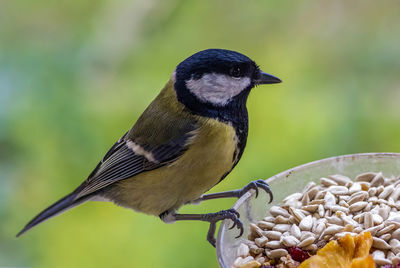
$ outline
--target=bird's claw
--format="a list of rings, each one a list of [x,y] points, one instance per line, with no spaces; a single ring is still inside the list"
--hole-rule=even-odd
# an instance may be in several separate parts
[[[271,203],[273,200],[273,195],[271,190],[268,184],[263,180],[257,180],[251,182],[244,187],[242,188],[244,189],[239,190],[239,198],[251,189],[254,189],[255,191],[255,196],[257,199],[259,192],[258,188],[260,188],[264,190],[267,194],[269,194],[270,199],[269,203]]]
[[[233,225],[228,229],[232,229],[235,227],[240,230],[239,235],[235,238],[238,238],[243,235],[244,229],[243,224],[240,219],[239,220],[240,215],[236,210],[232,209],[227,209],[229,210],[223,210],[215,213],[211,213],[207,214],[207,219],[205,220],[210,222],[210,227],[208,232],[207,239],[215,248],[216,244],[216,241],[214,237],[214,233],[216,228],[216,223],[219,221],[226,219],[230,219],[233,221]]]

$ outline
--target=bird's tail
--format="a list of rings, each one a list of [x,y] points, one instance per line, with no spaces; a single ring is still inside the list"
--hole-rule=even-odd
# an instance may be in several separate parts
[[[75,191],[70,194],[64,197],[58,201],[47,208],[30,221],[16,236],[18,237],[30,229],[39,224],[59,214],[80,204],[92,198],[92,196],[86,196],[76,199],[76,193]]]

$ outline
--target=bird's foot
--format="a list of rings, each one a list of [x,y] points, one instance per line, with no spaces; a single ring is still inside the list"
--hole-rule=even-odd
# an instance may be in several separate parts
[[[271,190],[269,185],[263,180],[257,180],[251,182],[241,189],[235,191],[237,197],[239,198],[245,194],[247,192],[252,189],[254,189],[256,194],[255,196],[257,199],[259,192],[259,188],[263,189],[265,192],[269,194],[270,199],[269,203],[271,203],[273,200],[273,194]]]
[[[233,222],[232,226],[228,229],[232,229],[235,227],[240,230],[239,235],[235,238],[239,238],[242,235],[244,231],[243,224],[239,218],[240,216],[238,212],[236,210],[232,209],[227,209],[229,210],[223,210],[215,213],[211,213],[205,214],[203,220],[206,221],[210,222],[210,225],[209,230],[207,236],[207,241],[211,243],[211,245],[215,247],[216,245],[216,240],[214,236],[216,228],[216,223],[219,221],[226,219],[231,219]]]

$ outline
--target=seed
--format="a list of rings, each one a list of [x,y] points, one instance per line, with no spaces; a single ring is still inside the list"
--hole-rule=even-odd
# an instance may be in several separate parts
[[[317,204],[315,205],[325,204],[325,200],[323,199],[316,199],[312,201],[310,201],[309,205],[312,205]]]
[[[319,192],[319,187],[315,187],[311,189],[307,192],[307,193],[309,197],[310,200],[313,200],[318,192]]]
[[[372,185],[368,182],[359,182],[363,191],[368,191],[371,186]]]
[[[265,247],[268,248],[273,249],[277,249],[282,247],[281,242],[278,240],[273,240],[275,241],[270,241],[265,244]]]
[[[330,179],[326,178],[324,178],[324,177],[320,179],[320,183],[325,186],[327,187],[335,185],[338,185],[338,183]]]
[[[334,195],[330,192],[327,192],[325,195],[324,199],[325,201],[325,208],[332,206],[336,204],[336,199]]]
[[[308,192],[304,194],[302,199],[301,202],[303,206],[307,205],[310,201],[310,199],[308,193]]]
[[[313,223],[312,216],[308,216],[304,218],[303,218],[300,223],[299,226],[300,229],[303,230],[310,231],[313,225]]]
[[[340,200],[339,203],[340,206],[347,208],[349,208],[349,204],[344,200]],[[339,196],[342,197],[344,196]]]
[[[372,218],[373,218],[374,225],[378,225],[382,223],[383,222],[383,218],[378,214],[372,214]]]
[[[360,181],[371,182],[372,180],[376,175],[376,173],[370,172],[366,172],[368,173],[363,173],[358,175],[355,179],[356,182]]]
[[[314,237],[314,238],[316,237],[315,234],[309,231],[303,231],[299,240],[301,241],[309,237]]]
[[[302,198],[303,194],[301,193],[294,193],[286,197],[283,201],[283,203],[285,203],[289,200],[294,200],[298,201]]]
[[[381,194],[383,191],[385,187],[383,185],[379,185],[377,188],[377,195]]]
[[[237,251],[237,255],[241,257],[246,257],[249,253],[249,248],[246,244],[242,243],[241,243],[238,248]]]
[[[265,231],[263,234],[268,238],[272,240],[279,240],[282,235],[282,233],[277,231]]]
[[[360,227],[355,227],[357,228],[354,228],[353,232],[358,234],[362,232],[364,230]]]
[[[318,248],[316,244],[313,244],[309,245],[305,247],[303,247],[303,249],[310,252],[314,252],[317,251]]]
[[[262,253],[263,249],[258,247],[259,246],[254,245],[250,245],[249,248],[250,248],[249,252],[254,255],[258,255],[258,254]]]
[[[291,224],[278,224],[274,226],[272,230],[275,231],[281,232],[282,233],[290,230]]]
[[[256,235],[257,237],[261,237],[262,235],[262,230],[256,225],[252,223],[250,223],[250,231],[251,233]]]
[[[368,203],[366,207],[365,206],[364,211],[368,212],[369,211],[370,211],[372,207],[372,203]]]
[[[357,183],[353,183],[353,184],[349,189],[349,194],[352,194],[358,192],[362,190],[361,188],[361,184]]]
[[[318,205],[314,204],[316,205],[311,205],[303,206],[302,209],[307,211],[310,212],[314,212],[318,209]]]
[[[319,235],[320,234],[322,234],[326,227],[325,224],[321,223],[319,223],[316,228],[315,231],[315,233]]]
[[[342,185],[346,185],[346,183],[352,183],[352,180],[349,178],[345,176],[337,174],[333,175],[332,174],[329,178],[337,183],[337,184]]]
[[[291,247],[296,246],[299,242],[299,240],[293,236],[282,236],[281,241],[281,243],[287,247]]]
[[[371,186],[375,186],[375,187],[383,184],[384,182],[384,178],[381,172],[380,172],[372,179],[371,184]]]
[[[297,246],[302,248],[310,245],[315,241],[315,237],[311,236],[301,241]]]
[[[256,245],[260,247],[263,247],[265,244],[266,243],[268,242],[268,238],[266,237],[259,237],[261,238],[256,238],[255,241]]]
[[[400,240],[400,229],[396,229],[392,234],[392,238]]]
[[[267,216],[263,218],[263,221],[270,222],[274,222],[275,221],[275,217],[271,216]]]
[[[328,192],[329,190],[332,194],[339,195],[344,195],[348,194],[349,191],[347,187],[343,186],[331,186],[328,188]]]
[[[289,211],[298,221],[299,223],[304,217],[305,219],[305,216],[299,209],[291,208],[290,206]]]
[[[326,218],[328,223],[337,225],[341,225],[343,224],[343,220],[335,215],[336,216],[330,216],[332,217],[327,216],[324,218]]]
[[[392,250],[394,254],[398,254],[400,251],[400,241],[397,239],[391,239],[389,242],[389,244],[392,248]]]
[[[330,235],[340,232],[344,229],[343,227],[338,225],[332,224],[332,225],[327,227],[324,232],[324,235]]]
[[[395,228],[395,225],[393,224],[391,224],[383,228],[375,234],[378,236],[380,236],[387,233],[391,231]]]
[[[384,259],[379,258],[375,258],[374,261],[376,264],[380,266],[391,265],[392,262],[390,260],[383,258]]]
[[[369,212],[365,214],[364,217],[364,228],[368,229],[369,228],[373,227],[374,225],[372,214]]]
[[[375,187],[373,187],[369,189],[368,192],[369,196],[371,197],[376,195],[377,193],[377,188]]]
[[[316,186],[316,183],[312,181],[308,183],[305,187],[303,191],[303,193],[307,192],[308,191],[315,186]]]
[[[295,237],[298,239],[300,239],[301,235],[301,231],[299,227],[295,224],[293,224],[290,230],[290,233]]]
[[[380,236],[379,237],[379,238],[387,242],[391,237],[391,234],[388,233]]]
[[[325,190],[321,191],[318,193],[317,194],[315,197],[315,199],[323,199],[325,195],[327,192],[328,191]]]
[[[354,203],[361,201],[363,201],[369,197],[369,194],[367,192],[363,191],[359,192],[358,192],[351,195],[349,201],[347,202],[350,206],[351,205]]]
[[[324,216],[325,210],[323,206],[322,205],[321,203],[319,206],[318,204],[318,213],[321,218]]]
[[[373,237],[374,236],[375,236],[377,232],[383,228],[384,228],[384,224],[383,224],[376,226],[365,229],[365,232],[369,231]]]
[[[275,223],[271,222],[261,221],[260,220],[257,224],[259,228],[261,228],[265,230],[269,230],[273,228],[275,225]],[[250,229],[251,231],[251,226],[253,225],[250,225]]]
[[[394,201],[397,201],[400,196],[400,187],[399,185],[397,186],[396,187],[390,196],[392,198],[393,198]]]
[[[287,250],[283,249],[276,249],[269,251],[267,254],[268,258],[273,259],[279,258],[284,256],[288,255],[288,254]]]
[[[392,263],[392,265],[396,267],[400,262],[400,257],[398,256],[396,256],[391,259]]]
[[[289,222],[289,219],[286,217],[284,217],[280,215],[278,215],[275,219],[274,223],[279,224],[284,224]]]
[[[391,249],[391,246],[385,241],[379,238],[375,237],[373,237],[373,242],[372,246],[375,248],[380,249]]]
[[[286,210],[278,206],[272,206],[270,209],[270,213],[271,215],[276,217],[276,216],[280,215],[285,217],[289,217],[290,215]]]
[[[349,213],[349,208],[343,207],[339,205],[333,205],[335,206],[331,206],[330,209],[334,212],[341,211],[347,213]]]
[[[389,217],[390,209],[390,207],[386,205],[382,205],[379,209],[378,212],[381,217],[385,220]]]
[[[366,202],[360,201],[355,203],[351,205],[350,204],[349,210],[352,212],[356,212],[362,210],[366,207],[368,203]]]
[[[392,185],[388,185],[390,186],[385,187],[383,191],[379,194],[378,198],[380,198],[384,199],[388,197],[394,190],[394,187]]]

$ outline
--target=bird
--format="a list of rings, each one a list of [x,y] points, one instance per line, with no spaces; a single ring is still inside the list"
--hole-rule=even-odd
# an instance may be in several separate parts
[[[235,51],[224,49],[206,49],[192,55],[177,65],[169,80],[161,91],[144,111],[135,123],[107,152],[87,178],[75,190],[44,210],[35,217],[18,233],[17,237],[42,222],[62,212],[88,201],[108,201],[141,213],[157,216],[166,223],[172,223],[176,221],[203,221],[210,224],[206,239],[215,247],[217,242],[214,236],[217,222],[226,219],[230,219],[239,232],[238,238],[243,234],[243,226],[239,213],[232,208],[211,213],[201,214],[178,214],[179,208],[187,204],[197,204],[206,200],[221,198],[239,198],[251,189],[255,190],[258,196],[258,189],[265,190],[272,202],[273,195],[269,185],[263,180],[254,180],[241,189],[217,193],[204,194],[224,179],[238,163],[241,158],[246,145],[248,133],[248,113],[246,104],[250,91],[258,85],[280,83],[281,79],[261,71],[256,63],[245,55]]]

